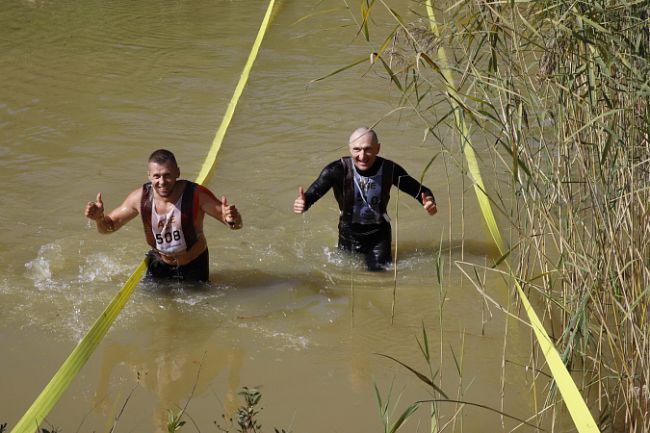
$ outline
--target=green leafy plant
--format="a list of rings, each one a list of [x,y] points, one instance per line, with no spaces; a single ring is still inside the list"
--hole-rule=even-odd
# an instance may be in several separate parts
[[[244,386],[238,394],[243,398],[243,404],[236,410],[236,416],[237,432],[242,433],[262,433],[262,427],[258,418],[262,408],[258,406],[261,400],[262,395],[258,388],[251,388]],[[223,432],[227,433],[231,432],[234,425],[233,419],[229,418],[226,422],[230,425],[226,427],[217,424],[217,428]],[[274,433],[289,433],[284,429],[280,429],[274,428]],[[222,419],[226,420],[226,416],[222,415]]]
[[[167,429],[168,433],[172,433],[180,430],[183,425],[185,425],[185,421],[181,419],[183,415],[184,411],[182,410],[176,413],[170,410],[168,412],[168,420]]]
[[[236,415],[240,433],[256,433],[261,430],[261,426],[256,418],[260,411],[256,407],[261,399],[261,394],[258,389],[253,388],[243,387],[242,391],[239,392],[239,396],[243,396],[245,404],[239,407]]]

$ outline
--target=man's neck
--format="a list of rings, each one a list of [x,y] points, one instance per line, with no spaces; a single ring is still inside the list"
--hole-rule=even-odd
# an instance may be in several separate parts
[[[382,164],[382,158],[378,157],[377,157],[372,166],[365,170],[361,170],[355,166],[354,167],[358,174],[365,177],[370,177],[376,175],[379,170]]]

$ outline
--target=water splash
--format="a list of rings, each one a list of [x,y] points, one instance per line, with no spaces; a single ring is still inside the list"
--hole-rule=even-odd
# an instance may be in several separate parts
[[[115,256],[104,253],[95,253],[84,257],[84,263],[79,266],[79,273],[78,278],[81,283],[98,282],[110,282],[117,276],[122,276],[130,272],[132,265],[126,265],[120,262]]]
[[[53,277],[54,273],[63,269],[65,263],[65,259],[62,253],[62,246],[58,243],[48,243],[40,247],[36,258],[26,263],[25,265],[27,272],[26,276],[34,281],[34,286],[40,290],[52,288],[55,284]]]

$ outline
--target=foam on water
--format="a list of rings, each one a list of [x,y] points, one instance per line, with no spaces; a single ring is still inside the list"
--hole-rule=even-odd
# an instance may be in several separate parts
[[[279,351],[291,350],[298,351],[302,351],[307,349],[314,344],[307,336],[294,334],[287,332],[272,330],[265,327],[249,323],[240,323],[239,327],[253,330],[255,332],[265,341],[273,340],[276,344],[271,344],[265,343],[266,347],[271,347]]]
[[[2,280],[2,284],[0,284],[0,294],[9,294],[9,286],[7,278],[5,278]]]

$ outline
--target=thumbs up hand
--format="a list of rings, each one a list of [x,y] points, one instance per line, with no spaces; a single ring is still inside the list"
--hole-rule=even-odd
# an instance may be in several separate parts
[[[429,215],[435,215],[437,212],[437,206],[433,197],[431,196],[426,196],[425,193],[422,193],[421,196],[423,206]]]
[[[301,214],[305,212],[305,198],[304,189],[301,185],[298,190],[298,196],[294,202],[293,209],[294,213],[299,214]]]
[[[221,197],[222,217],[224,222],[230,226],[230,228],[235,229],[241,228],[242,224],[241,217],[235,205],[229,204],[228,205],[227,198],[224,196]]]
[[[85,216],[90,219],[96,221],[102,219],[104,216],[104,207],[102,199],[101,192],[97,194],[96,201],[92,201],[88,202],[85,208]]]

